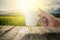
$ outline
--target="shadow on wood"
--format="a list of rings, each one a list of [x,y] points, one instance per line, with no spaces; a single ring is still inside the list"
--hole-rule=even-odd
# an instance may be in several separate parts
[[[22,40],[46,40],[45,36],[37,33],[30,33],[32,34],[27,34],[20,39]]]
[[[45,33],[44,35],[47,39],[48,40],[60,40],[60,33]]]

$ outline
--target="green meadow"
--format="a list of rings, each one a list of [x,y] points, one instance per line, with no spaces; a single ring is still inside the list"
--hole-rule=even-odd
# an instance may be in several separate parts
[[[9,25],[20,26],[24,26],[25,24],[25,20],[24,16],[0,16],[0,25]]]
[[[0,25],[4,25],[13,26],[25,26],[25,17],[23,16],[0,16]],[[37,23],[37,26],[39,26],[39,23]]]

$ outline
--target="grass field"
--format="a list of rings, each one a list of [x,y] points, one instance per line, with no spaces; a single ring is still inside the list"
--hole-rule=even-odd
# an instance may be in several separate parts
[[[25,24],[25,20],[24,16],[0,16],[0,25],[9,25],[20,26],[24,26]]]
[[[13,26],[25,26],[25,17],[23,16],[0,16],[0,25],[4,25]],[[40,26],[39,25],[38,21],[36,26]]]

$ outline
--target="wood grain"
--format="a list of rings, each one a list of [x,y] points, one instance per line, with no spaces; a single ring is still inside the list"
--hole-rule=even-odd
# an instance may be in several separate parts
[[[58,28],[50,27],[52,28],[46,28],[41,26],[37,27],[25,26],[26,27],[20,26],[19,27],[17,26],[15,27],[0,37],[0,40],[60,40],[60,28],[56,27]],[[7,29],[7,27],[5,28],[6,27],[3,28],[1,29],[4,30],[4,28],[7,30],[10,28],[10,25]]]

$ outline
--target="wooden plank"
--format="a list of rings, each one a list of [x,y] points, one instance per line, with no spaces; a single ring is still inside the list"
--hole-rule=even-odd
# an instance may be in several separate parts
[[[20,28],[21,27],[14,27],[14,28],[2,36],[1,35],[0,40],[13,40],[13,39],[16,35],[18,32]]]
[[[51,31],[55,33],[60,33],[60,27],[55,27],[57,28],[53,27],[49,28],[51,27],[47,28],[46,29]]]
[[[60,29],[59,28],[45,28],[45,27],[26,27],[24,28],[23,26],[22,28],[19,29],[24,29],[23,31],[21,32],[21,30],[20,30],[20,32],[17,34],[16,37],[14,38],[14,40],[60,40],[60,33],[59,33]],[[58,33],[55,33],[58,32]],[[29,30],[27,31],[27,30]],[[27,29],[26,28],[27,28]],[[26,29],[26,30],[25,29]],[[25,31],[24,30],[25,30]],[[23,32],[24,31],[24,32]]]
[[[0,29],[4,27],[0,26]]]
[[[52,32],[48,32],[43,35],[48,39],[46,40],[60,40],[60,28],[56,27],[58,28],[53,27],[49,27],[45,29],[50,31]]]
[[[20,27],[20,31],[13,40],[48,40],[44,37],[46,36],[43,36],[41,32],[38,28],[39,27],[22,27],[21,29]],[[22,32],[22,30],[23,30],[23,31]]]
[[[55,27],[51,28],[39,27],[24,27],[20,26],[22,27],[15,27],[11,30],[9,31],[5,34],[0,37],[0,40],[60,40],[60,28],[53,28]]]
[[[12,26],[9,27],[9,26],[5,27],[4,26],[1,30],[0,28],[0,36],[1,36],[12,29],[14,27]]]
[[[47,30],[43,27],[32,27],[32,31],[31,32],[32,34],[30,36],[30,40],[47,40],[47,38],[43,35],[46,31]],[[40,30],[44,29],[43,32]]]
[[[51,27],[51,28],[44,28],[44,27],[35,27],[35,28],[33,27],[35,29],[34,31],[36,32],[37,31],[38,32],[38,28],[41,32],[40,33],[42,33],[42,36],[41,36],[43,39],[40,40],[60,40],[60,28],[57,27],[57,28]],[[33,40],[36,40],[36,39],[33,39]],[[33,29],[32,29],[33,32]],[[37,30],[35,31],[35,30]],[[38,37],[36,36],[36,37]],[[34,37],[35,37],[35,36]]]
[[[48,40],[60,40],[60,33],[45,33],[44,35],[47,39]]]
[[[20,39],[24,37],[22,36],[26,36],[25,35],[30,33],[30,29],[29,31],[30,27],[21,27],[18,33],[14,39],[12,40],[22,40]],[[31,40],[29,38],[26,40]]]
[[[0,30],[1,29],[5,27],[7,26],[0,26]]]

